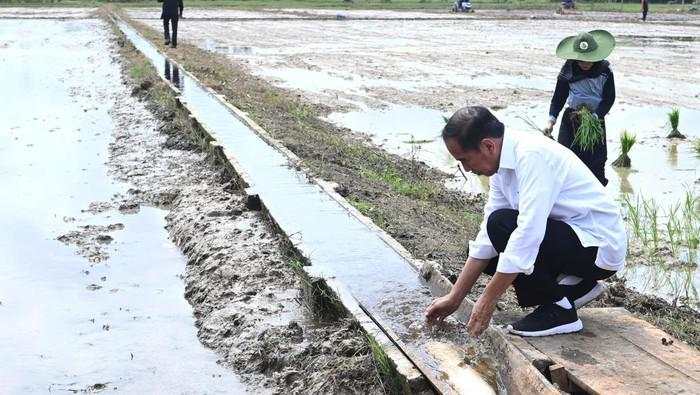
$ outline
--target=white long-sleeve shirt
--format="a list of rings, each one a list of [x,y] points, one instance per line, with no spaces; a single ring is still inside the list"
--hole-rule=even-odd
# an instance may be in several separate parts
[[[489,216],[493,211],[504,208],[519,210],[517,227],[511,235],[504,252],[500,254],[497,268],[497,272],[531,274],[534,269],[534,263],[544,236],[548,218],[565,222],[573,229],[584,247],[597,246],[598,250],[595,264],[601,268],[614,271],[620,270],[624,266],[627,247],[627,237],[619,205],[606,192],[604,188],[587,167],[568,149],[547,137],[507,130],[504,134],[498,172],[490,177],[490,189],[484,211],[484,219],[475,240],[469,243],[469,256],[482,259],[489,259],[498,255],[487,234],[486,225]]]

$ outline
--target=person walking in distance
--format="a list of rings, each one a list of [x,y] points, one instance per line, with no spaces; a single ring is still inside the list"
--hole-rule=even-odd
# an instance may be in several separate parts
[[[182,18],[183,8],[184,10],[183,0],[157,0],[162,3],[162,9],[161,18],[163,21],[165,45],[171,45],[172,48],[176,48],[177,44],[177,30],[179,18]],[[169,27],[172,26],[172,38],[171,36]]]
[[[649,8],[649,5],[648,0],[641,0],[642,14],[642,21],[646,21],[647,16]]]

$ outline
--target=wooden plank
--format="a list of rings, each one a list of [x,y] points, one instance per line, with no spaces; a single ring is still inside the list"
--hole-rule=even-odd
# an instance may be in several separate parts
[[[570,387],[569,383],[568,374],[563,366],[558,364],[554,364],[549,366],[549,370],[552,381],[555,384],[563,391],[570,392]]]
[[[584,309],[579,313],[584,323],[584,330],[575,334],[534,338],[523,338],[529,344],[566,369],[570,381],[577,386],[593,394],[647,394],[700,393],[700,382],[697,375],[700,353],[645,322],[634,317],[623,309]],[[664,347],[661,343],[660,337],[674,340],[673,345]]]
[[[620,308],[622,314],[615,309],[582,309],[581,317],[585,322],[593,316],[597,319],[604,320],[609,328],[647,352],[662,360],[667,364],[689,376],[696,381],[700,381],[700,352],[649,323],[635,317],[625,309]],[[663,344],[662,339],[667,339],[666,345]]]

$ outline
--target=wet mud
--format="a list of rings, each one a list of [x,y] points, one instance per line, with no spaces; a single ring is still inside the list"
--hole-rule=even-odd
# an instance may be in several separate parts
[[[184,277],[186,297],[193,307],[200,341],[217,352],[220,363],[240,373],[246,383],[274,393],[329,392],[374,393],[384,391],[364,334],[354,322],[343,317],[330,320],[310,314],[302,303],[300,278],[294,271],[295,256],[284,248],[283,240],[269,227],[261,212],[247,209],[245,200],[222,169],[212,164],[202,152],[184,142],[192,130],[186,114],[178,112],[168,88],[153,75],[153,86],[136,94],[155,115],[160,133],[119,133],[111,150],[116,171],[136,186],[130,193],[131,202],[159,204],[149,199],[166,194],[175,196],[168,204],[167,228],[172,238],[187,256],[188,264]],[[121,50],[126,75],[131,64],[142,62],[142,58],[131,45],[125,45]],[[127,123],[146,118],[129,116],[124,118]],[[166,102],[158,101],[160,95],[171,96]]]

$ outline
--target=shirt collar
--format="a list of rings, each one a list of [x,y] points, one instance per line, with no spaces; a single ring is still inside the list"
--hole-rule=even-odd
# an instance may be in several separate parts
[[[508,132],[504,132],[500,157],[499,169],[503,168],[512,170],[515,169],[516,162],[515,157],[515,148],[516,142],[513,136]]]

